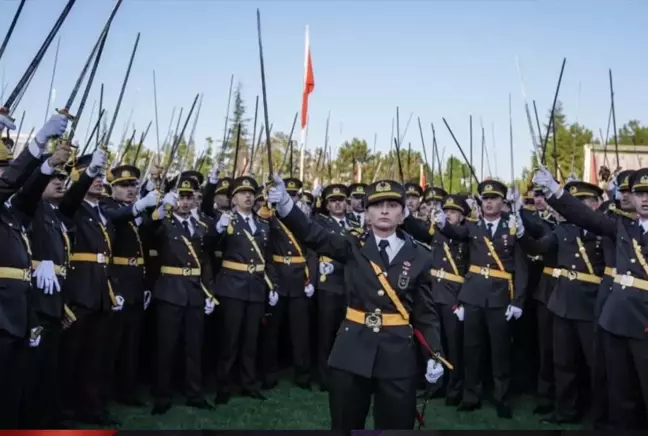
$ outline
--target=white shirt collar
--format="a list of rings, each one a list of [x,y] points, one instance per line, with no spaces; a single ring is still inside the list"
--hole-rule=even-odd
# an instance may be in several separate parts
[[[648,232],[648,220],[644,220],[640,219],[638,221],[640,226],[643,228],[643,232]]]
[[[192,225],[191,216],[190,214],[188,217],[184,218],[175,213],[173,213],[174,217],[181,223],[185,221],[186,221],[190,224],[188,225]]]
[[[378,237],[374,232],[374,236],[376,241],[376,245],[378,246],[381,240],[387,240],[392,248],[394,248],[397,246],[397,242],[400,240],[397,235],[395,231],[393,234],[386,238],[384,238]]]

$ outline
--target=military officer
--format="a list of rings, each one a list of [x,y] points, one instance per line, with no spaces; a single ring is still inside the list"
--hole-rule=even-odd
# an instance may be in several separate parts
[[[116,357],[114,385],[116,399],[123,404],[137,406],[144,404],[137,398],[137,375],[140,341],[144,312],[151,300],[151,291],[145,288],[145,252],[141,233],[143,217],[139,216],[148,209],[157,206],[159,191],[153,190],[141,199],[137,199],[141,171],[133,165],[121,165],[111,169],[105,177],[110,184],[112,197],[101,200],[101,210],[114,227],[114,234],[111,242],[112,254],[112,262],[111,277],[124,300],[124,308],[114,314],[111,329],[114,349],[113,353]],[[110,380],[114,371],[109,371],[106,377]]]
[[[549,234],[535,241],[527,235],[520,239],[529,253],[541,254],[557,251],[557,268],[554,273],[558,280],[547,306],[553,315],[554,370],[556,389],[556,394],[554,415],[545,420],[552,423],[575,422],[579,415],[578,405],[583,403],[583,393],[579,388],[579,374],[591,374],[593,366],[594,324],[594,307],[605,265],[601,237],[589,232],[584,232],[580,227],[570,223],[561,223]],[[576,196],[593,210],[597,210],[603,192],[598,186],[584,182],[574,181],[565,185],[572,195]],[[584,356],[584,365],[578,363]]]
[[[238,358],[240,379],[244,395],[264,401],[265,397],[261,392],[256,373],[256,363],[259,330],[267,302],[272,306],[277,303],[278,297],[275,287],[277,282],[273,263],[270,255],[269,226],[268,222],[257,217],[252,211],[258,182],[248,176],[241,176],[232,181],[229,192],[236,211],[221,214],[216,226],[223,254],[222,266],[216,280],[218,285],[214,291],[221,302],[222,343],[217,366],[218,390],[215,402],[220,405],[229,402],[231,395],[231,384],[230,375]]]
[[[264,388],[271,389],[278,383],[278,352],[281,327],[287,320],[291,341],[293,362],[295,373],[295,384],[302,389],[310,389],[311,376],[310,353],[310,303],[315,291],[313,284],[317,277],[317,257],[304,246],[280,220],[273,216],[270,220],[270,250],[277,276],[277,290],[279,297],[276,305],[270,308],[263,334],[263,345],[262,358],[264,369]],[[296,204],[303,184],[298,178],[285,178],[284,182],[288,193]]]
[[[157,368],[154,392],[155,399],[152,415],[165,414],[172,406],[171,398],[172,390],[171,381],[178,341],[181,340],[184,348],[184,369],[185,393],[188,406],[200,409],[210,409],[211,405],[205,400],[202,388],[201,354],[204,316],[212,313],[217,302],[211,292],[204,283],[204,278],[209,276],[210,265],[207,254],[213,244],[213,236],[207,228],[194,219],[191,212],[195,202],[193,196],[199,188],[197,180],[191,174],[181,173],[178,180],[176,191],[167,193],[163,200],[163,205],[156,209],[152,216],[157,226],[154,231],[155,238],[160,241],[160,276],[157,280],[153,294],[153,299],[156,305],[157,348],[156,355]]]
[[[418,184],[414,183],[406,183],[404,184],[406,195],[406,205],[412,215],[417,215],[418,211],[423,195],[423,189]]]
[[[430,293],[431,278],[430,269],[432,260],[428,250],[397,229],[405,213],[405,194],[402,185],[393,181],[378,181],[368,188],[367,198],[368,214],[372,216],[373,230],[362,242],[359,238],[332,232],[315,221],[308,221],[294,204],[281,178],[274,176],[276,187],[270,190],[269,201],[277,204],[278,215],[292,232],[320,255],[326,255],[346,265],[355,274],[347,275],[346,290],[349,305],[329,359],[331,371],[329,400],[332,428],[339,430],[363,429],[373,393],[375,427],[379,429],[413,429],[416,412],[416,391],[419,355],[413,343],[412,329],[419,331],[430,350],[442,354],[438,317]],[[443,367],[430,357],[425,376],[433,384],[443,375]]]
[[[490,338],[491,358],[494,385],[493,394],[498,416],[507,419],[512,417],[509,396],[511,377],[510,346],[510,334],[508,321],[522,317],[527,283],[525,254],[516,239],[524,233],[522,221],[514,214],[502,213],[503,203],[507,193],[507,187],[499,181],[489,180],[478,184],[478,191],[482,199],[482,218],[475,222],[468,222],[463,226],[454,226],[446,222],[445,212],[441,212],[437,217],[441,231],[450,238],[469,242],[469,268],[458,297],[463,310],[464,322],[464,359],[465,371],[463,397],[458,411],[471,411],[481,407],[481,357],[486,348],[486,335]]]
[[[450,406],[458,406],[461,400],[463,388],[463,324],[463,315],[458,307],[459,303],[458,296],[467,269],[468,249],[467,243],[450,239],[436,229],[434,223],[431,226],[410,215],[404,221],[404,228],[418,240],[430,244],[432,250],[433,260],[431,272],[433,276],[432,296],[442,321],[442,331],[446,346],[448,357],[455,369],[449,372],[446,390],[446,404]],[[442,206],[448,221],[452,225],[460,226],[464,224],[465,217],[470,214],[470,208],[462,195],[447,195]]]
[[[648,245],[644,227],[648,221],[648,168],[639,169],[627,179],[638,219],[633,220],[619,214],[603,214],[593,211],[557,183],[545,168],[541,168],[534,176],[534,182],[544,187],[549,196],[549,205],[569,221],[599,235],[608,237],[615,242],[616,253],[613,289],[604,303],[598,323],[604,331],[604,339],[609,401],[609,426],[614,429],[637,429],[644,424],[635,420],[637,408],[644,407],[643,416],[648,415],[648,344],[645,338],[648,322],[648,313],[646,309],[644,288],[648,290],[648,274],[645,257]]]
[[[364,207],[365,192],[367,185],[363,183],[354,183],[349,186],[349,194],[350,204],[352,211],[347,217],[350,221],[354,221],[359,228],[364,228],[365,224],[365,205]]]

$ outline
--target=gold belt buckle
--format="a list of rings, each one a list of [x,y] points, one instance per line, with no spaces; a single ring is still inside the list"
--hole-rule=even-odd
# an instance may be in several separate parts
[[[106,258],[104,254],[102,253],[98,253],[97,256],[97,263],[101,264],[105,264],[106,262]]]
[[[490,272],[488,268],[484,267],[483,267],[481,268],[480,269],[480,274],[483,275],[487,280],[490,276]]]
[[[558,268],[554,268],[551,275],[552,275],[553,278],[559,278],[562,272],[562,270]]]
[[[256,272],[256,265],[252,264],[251,264],[247,266],[247,271],[251,274],[255,272]]]
[[[625,287],[629,287],[633,286],[634,282],[634,277],[633,277],[629,275],[623,275],[620,280],[620,284]]]
[[[128,265],[131,266],[137,266],[137,259],[133,257],[132,257],[128,259]]]
[[[182,269],[182,275],[185,276],[191,276],[191,268],[187,267],[186,267]]]
[[[66,276],[67,268],[65,266],[61,266],[60,269],[60,273],[59,275],[65,278]]]
[[[570,270],[567,274],[569,280],[571,281],[577,278],[577,272],[575,271]]]
[[[25,271],[24,269],[24,280],[26,281],[30,281],[31,279],[32,273],[30,269],[26,269]]]
[[[368,328],[372,328],[375,333],[379,332],[383,324],[382,321],[382,314],[378,313],[365,313],[365,324]]]
[[[283,260],[284,260],[284,264],[289,265],[292,263],[292,260],[290,256],[285,256]]]
[[[437,273],[437,278],[440,280],[444,278],[446,273],[445,270],[438,270]]]

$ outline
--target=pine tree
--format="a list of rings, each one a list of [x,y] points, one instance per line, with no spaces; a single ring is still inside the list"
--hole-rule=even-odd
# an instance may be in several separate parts
[[[233,99],[233,108],[231,116],[228,119],[228,129],[226,142],[223,148],[223,153],[221,158],[225,165],[226,173],[229,177],[233,172],[233,168],[236,150],[236,144],[240,125],[240,137],[236,176],[240,176],[243,169],[249,152],[249,142],[247,125],[250,120],[245,118],[246,108],[242,96],[242,84],[238,83],[234,92]]]

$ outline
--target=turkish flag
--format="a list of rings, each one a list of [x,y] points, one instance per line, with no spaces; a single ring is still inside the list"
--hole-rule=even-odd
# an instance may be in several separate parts
[[[313,92],[315,85],[311,56],[308,26],[306,28],[306,38],[305,61],[305,67],[304,86],[302,98],[301,117],[301,126],[302,130],[306,127],[308,118],[308,101],[309,95]]]

